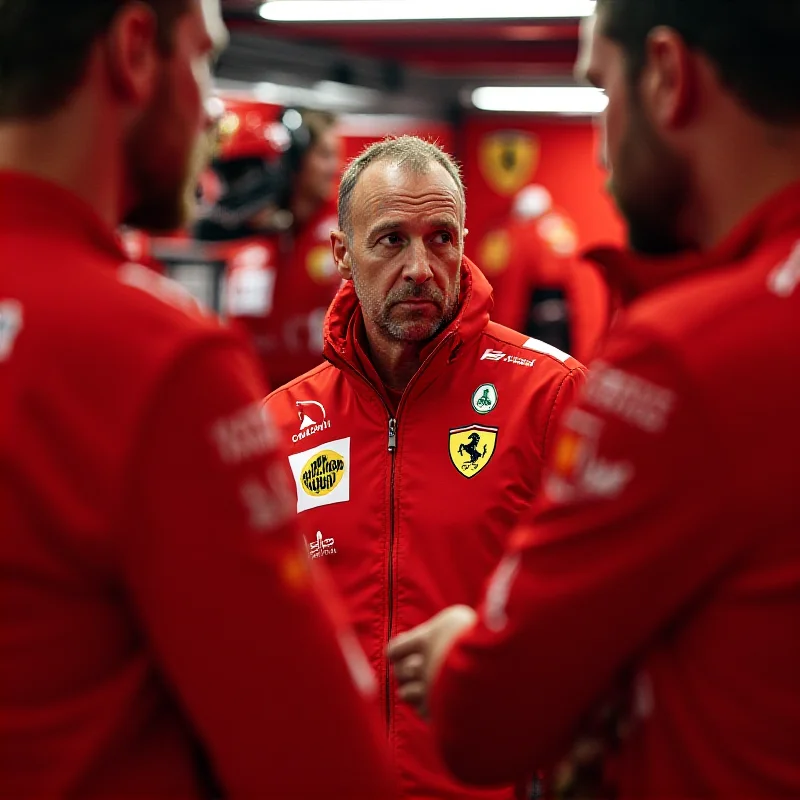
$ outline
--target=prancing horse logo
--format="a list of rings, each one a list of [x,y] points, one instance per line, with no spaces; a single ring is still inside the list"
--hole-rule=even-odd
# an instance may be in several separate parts
[[[449,449],[451,461],[456,469],[465,477],[470,478],[477,474],[489,463],[495,450],[497,437],[498,429],[479,425],[473,425],[451,430],[449,438]]]
[[[474,431],[468,438],[468,444],[460,444],[458,450],[460,456],[465,452],[468,454],[468,461],[462,464],[462,469],[475,469],[478,461],[481,457],[485,457],[487,452],[487,445],[483,444],[483,452],[478,451],[478,446],[480,442],[480,435]]]

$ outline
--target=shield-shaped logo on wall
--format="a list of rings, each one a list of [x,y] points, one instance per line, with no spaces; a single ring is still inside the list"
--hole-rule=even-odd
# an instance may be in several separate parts
[[[479,145],[479,160],[481,171],[488,185],[498,194],[504,196],[513,195],[531,181],[538,167],[540,146],[537,138],[533,134],[520,131],[501,131],[486,135]]]
[[[496,275],[505,271],[508,266],[511,255],[511,241],[507,231],[500,229],[489,232],[480,243],[479,250],[480,266],[485,275]]]

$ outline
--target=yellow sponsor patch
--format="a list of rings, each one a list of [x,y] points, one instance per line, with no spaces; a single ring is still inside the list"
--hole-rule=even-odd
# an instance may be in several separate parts
[[[301,486],[307,495],[317,497],[327,495],[334,491],[341,481],[345,473],[346,463],[344,458],[338,453],[332,450],[324,450],[311,457],[304,466],[301,473]]]
[[[297,495],[297,513],[316,507],[350,501],[350,437],[337,440],[327,442],[313,448],[289,455],[288,460],[295,483]]]
[[[491,459],[496,447],[498,428],[489,427],[478,425],[473,425],[451,430],[449,436],[449,450],[451,461],[458,472],[468,478],[472,478],[485,468]]]

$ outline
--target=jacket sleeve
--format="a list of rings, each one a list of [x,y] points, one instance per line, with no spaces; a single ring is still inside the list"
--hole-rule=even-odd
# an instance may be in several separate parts
[[[432,689],[431,710],[435,732],[450,770],[464,781],[482,784],[508,782],[536,768],[546,769],[567,752],[586,714],[594,710],[626,667],[729,565],[742,546],[732,532],[718,530],[726,494],[712,488],[732,486],[726,455],[696,388],[688,383],[665,347],[643,343],[648,334],[638,331],[617,340],[602,363],[594,363],[585,392],[562,419],[545,473],[543,494],[530,524],[515,531],[510,549],[491,580],[475,628],[458,641],[446,659]]]
[[[156,660],[203,743],[228,797],[323,797],[382,798],[394,796],[376,726],[355,683],[369,691],[373,677],[361,650],[348,630],[335,627],[326,609],[325,589],[312,585],[306,552],[294,528],[295,508],[282,451],[262,406],[264,387],[239,345],[218,341],[197,346],[166,379],[147,418],[131,468],[128,535],[121,554],[130,595]]]
[[[585,367],[580,366],[572,369],[565,375],[559,386],[550,409],[545,429],[544,445],[542,449],[545,462],[549,460],[552,453],[560,423],[565,412],[575,404],[580,396],[587,379],[587,371]],[[576,363],[572,359],[569,363]]]

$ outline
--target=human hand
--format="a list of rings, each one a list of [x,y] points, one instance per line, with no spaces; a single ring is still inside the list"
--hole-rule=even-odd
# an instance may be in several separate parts
[[[453,644],[464,632],[473,626],[477,618],[476,612],[468,606],[460,605],[447,608],[426,622],[394,638],[388,645],[388,657],[393,662],[401,698],[415,709],[422,716],[427,715],[427,704],[430,687]]]

